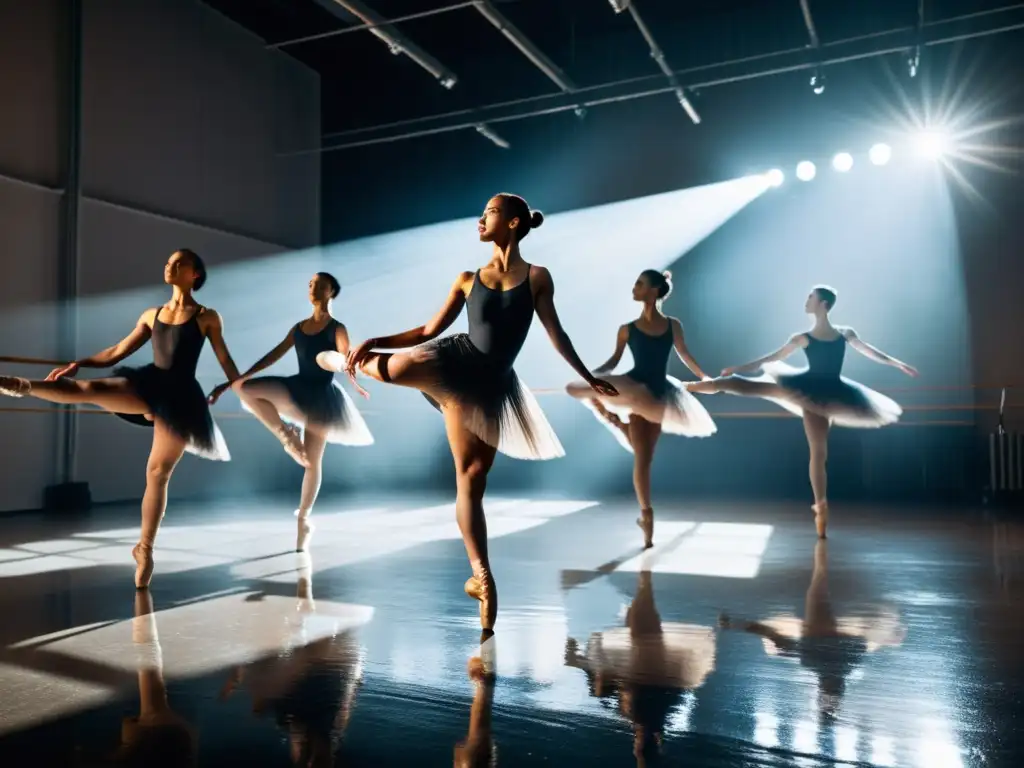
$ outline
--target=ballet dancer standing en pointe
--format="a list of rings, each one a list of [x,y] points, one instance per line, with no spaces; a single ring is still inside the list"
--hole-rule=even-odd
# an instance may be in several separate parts
[[[210,403],[214,402],[230,387],[237,393],[245,408],[256,416],[280,441],[287,454],[305,468],[297,517],[296,551],[307,551],[314,527],[309,519],[321,486],[323,454],[327,443],[366,447],[373,443],[373,438],[364,420],[352,401],[334,379],[335,370],[324,353],[333,352],[343,356],[349,352],[349,339],[346,327],[331,315],[330,305],[340,292],[340,284],[333,275],[319,271],[308,282],[308,298],[313,307],[311,316],[293,326],[282,341],[254,364],[233,383],[225,381],[210,393]],[[254,377],[258,373],[276,363],[294,346],[300,369],[297,375]]]
[[[595,374],[605,374],[615,369],[628,345],[635,365],[626,375],[609,375],[607,379],[620,393],[614,398],[602,397],[584,382],[573,382],[566,387],[567,392],[588,407],[601,422],[609,426],[621,445],[634,454],[633,484],[642,515],[637,522],[643,532],[645,549],[653,546],[654,515],[651,500],[651,467],[657,442],[662,432],[693,437],[708,437],[716,432],[716,426],[707,411],[675,378],[667,375],[668,359],[673,350],[694,375],[702,379],[707,378],[688,350],[680,320],[663,315],[659,306],[671,291],[671,273],[648,269],[641,273],[633,287],[633,299],[643,305],[639,319],[619,327],[615,350],[609,360],[595,370]]]
[[[153,439],[146,470],[146,488],[142,503],[141,539],[131,552],[137,564],[135,580],[137,588],[148,588],[154,569],[153,546],[166,509],[168,481],[185,450],[206,459],[227,461],[230,457],[224,439],[211,416],[206,397],[194,375],[204,343],[208,339],[227,378],[233,381],[239,374],[224,342],[222,321],[218,313],[197,303],[192,295],[206,282],[206,269],[201,258],[189,249],[174,251],[164,268],[164,282],[172,287],[172,297],[165,305],[144,311],[131,333],[118,343],[90,357],[75,361],[52,371],[44,381],[0,376],[0,394],[17,397],[30,396],[50,402],[68,405],[91,404],[111,412],[132,423],[153,428]],[[77,382],[72,378],[81,368],[108,368],[129,357],[151,339],[154,362],[142,367],[115,367],[112,377]]]
[[[775,352],[744,365],[723,370],[721,377],[686,385],[690,391],[704,393],[726,392],[732,394],[758,397],[770,400],[803,419],[810,452],[809,476],[814,496],[815,525],[820,538],[826,538],[829,513],[826,466],[828,435],[832,425],[860,428],[873,428],[895,423],[903,412],[900,406],[888,397],[841,375],[847,346],[876,362],[893,367],[910,376],[917,377],[917,370],[862,340],[852,328],[832,325],[829,314],[836,302],[837,292],[826,286],[815,286],[807,298],[804,311],[814,318],[811,330],[794,335]],[[780,362],[798,349],[803,349],[807,358],[807,369],[798,370]],[[761,368],[763,375],[754,379],[736,375]]]
[[[597,393],[612,397],[616,392],[613,386],[591,375],[576,353],[555,312],[553,279],[547,269],[525,262],[520,251],[520,242],[544,221],[540,211],[531,211],[523,197],[502,193],[489,200],[478,223],[479,241],[491,244],[491,259],[481,270],[459,274],[441,310],[424,325],[396,335],[368,339],[350,352],[346,365],[351,376],[358,370],[380,381],[418,389],[442,412],[457,473],[456,515],[474,575],[465,584],[465,592],[480,602],[480,621],[485,631],[493,629],[499,602],[489,562],[483,500],[487,476],[497,451],[519,459],[552,459],[565,453],[532,394],[522,385],[512,368],[536,313],[558,352]],[[437,339],[456,319],[467,305],[469,332]],[[374,351],[411,347],[411,351],[394,353]]]

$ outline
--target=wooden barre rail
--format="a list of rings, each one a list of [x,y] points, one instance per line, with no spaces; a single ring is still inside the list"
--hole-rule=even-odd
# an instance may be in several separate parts
[[[952,385],[918,386],[910,386],[882,388],[877,391],[883,392],[912,392],[982,390],[1017,390],[1024,389],[1024,386],[1016,384],[971,384],[962,386]],[[68,361],[28,357],[8,356],[0,356],[0,364],[39,365],[57,367],[63,367]],[[564,394],[564,388],[543,387],[530,389],[533,394],[543,396]]]

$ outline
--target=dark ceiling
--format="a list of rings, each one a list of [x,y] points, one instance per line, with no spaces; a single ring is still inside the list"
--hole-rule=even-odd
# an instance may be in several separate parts
[[[323,127],[325,134],[556,92],[558,88],[472,6],[398,23],[395,28],[458,77],[458,84],[446,91],[432,75],[405,56],[391,54],[388,45],[364,30],[284,46],[284,50],[317,70],[322,76]],[[681,70],[778,51],[808,49],[810,39],[799,0],[633,0],[636,7],[662,49],[672,70]],[[629,13],[615,13],[609,0],[490,0],[492,4],[580,88],[613,81],[649,76],[643,87],[667,85]],[[821,44],[897,28],[912,35],[922,4],[927,22],[1009,6],[1008,0],[808,0]],[[333,0],[206,0],[211,5],[272,44],[341,29],[360,23]],[[359,0],[386,20],[458,4],[457,0]],[[994,14],[979,20],[994,26],[1010,15]]]

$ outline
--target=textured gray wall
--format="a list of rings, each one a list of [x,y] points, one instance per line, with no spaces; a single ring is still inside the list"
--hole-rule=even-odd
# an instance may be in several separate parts
[[[266,50],[262,41],[197,0],[84,0],[82,180],[84,198],[80,214],[80,323],[78,355],[89,354],[125,335],[142,309],[167,299],[161,280],[162,263],[176,247],[191,247],[203,255],[211,269],[211,286],[217,282],[216,266],[318,245],[320,227],[320,175],[317,155],[283,159],[282,150],[316,145],[320,136],[319,76],[287,56]],[[0,178],[0,206],[4,279],[0,281],[0,354],[52,358],[57,352],[56,298],[67,113],[67,6],[59,0],[0,0],[0,68],[15,75],[0,79]],[[150,433],[106,415],[79,418],[78,479],[89,481],[99,501],[140,496]],[[51,413],[0,411],[0,434],[18,436],[0,465],[0,511],[39,507],[44,486],[56,480],[57,420]],[[195,494],[212,484],[245,486],[244,472],[259,471],[259,461],[279,459],[277,445],[260,441],[247,460],[216,466],[187,457],[172,487],[172,495]],[[44,376],[43,366],[3,366],[3,370],[25,375]],[[25,410],[40,407],[39,402],[5,401],[0,406]],[[148,362],[148,348],[130,363]]]

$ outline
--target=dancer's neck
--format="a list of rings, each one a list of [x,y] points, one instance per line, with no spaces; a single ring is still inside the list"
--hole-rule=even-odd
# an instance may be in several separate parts
[[[829,332],[833,330],[833,327],[827,314],[821,314],[815,313],[814,318],[814,323],[810,332]]]
[[[641,318],[646,321],[650,322],[662,316],[656,304],[657,303],[645,303],[641,313]]]
[[[182,289],[177,286],[172,286],[172,296],[168,306],[172,309],[179,309],[192,306],[196,303],[192,297],[191,292]]]
[[[521,264],[525,263],[520,253],[518,245],[514,240],[510,240],[510,242],[503,246],[495,242],[492,251],[492,262],[501,272],[509,272]]]
[[[315,303],[314,302],[313,307],[312,319],[316,322],[320,322],[331,317],[327,304]]]

